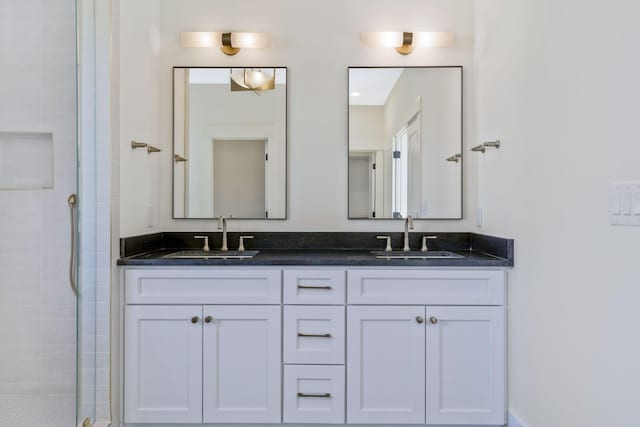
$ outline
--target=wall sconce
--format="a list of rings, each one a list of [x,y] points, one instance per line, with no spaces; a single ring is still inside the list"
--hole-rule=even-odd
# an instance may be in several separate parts
[[[455,34],[451,32],[362,32],[361,39],[365,45],[372,47],[394,47],[398,53],[405,55],[410,54],[415,47],[449,47],[453,45],[455,41]]]
[[[243,48],[266,48],[270,47],[270,35],[266,33],[232,32],[181,32],[181,42],[183,47],[218,47],[227,55],[231,56],[237,54]]]

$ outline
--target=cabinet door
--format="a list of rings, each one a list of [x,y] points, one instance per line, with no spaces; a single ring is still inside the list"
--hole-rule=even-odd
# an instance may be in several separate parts
[[[124,421],[128,423],[202,423],[202,333],[202,306],[126,306],[125,311],[124,388]]]
[[[347,316],[347,423],[384,424],[423,424],[425,419],[425,325],[422,318],[425,314],[425,306],[374,306],[370,307],[348,307]]]
[[[281,423],[281,306],[204,306],[204,346],[203,423]]]
[[[501,425],[506,422],[505,395],[505,324],[503,307],[427,307],[427,343],[426,366],[427,377],[426,420],[428,424],[450,425],[454,424]]]

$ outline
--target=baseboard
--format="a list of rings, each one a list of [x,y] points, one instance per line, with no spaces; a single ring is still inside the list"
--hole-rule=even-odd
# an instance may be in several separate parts
[[[509,411],[508,423],[508,427],[528,427],[528,425],[522,421],[520,417],[515,413],[511,411],[510,413]]]

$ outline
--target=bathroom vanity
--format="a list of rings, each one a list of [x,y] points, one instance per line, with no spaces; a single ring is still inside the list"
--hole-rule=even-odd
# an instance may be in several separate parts
[[[499,239],[487,242],[479,236],[475,244],[483,250],[501,245],[506,252],[494,255],[470,247],[456,251],[463,259],[379,259],[366,250],[329,248],[284,250],[263,249],[252,260],[166,259],[167,247],[122,259],[123,312],[123,420],[126,425],[149,424],[218,424],[235,423],[352,424],[503,425],[506,421],[506,384],[505,335],[506,267],[513,265],[513,241]],[[173,237],[162,237],[166,245]],[[449,241],[463,241],[459,235]]]

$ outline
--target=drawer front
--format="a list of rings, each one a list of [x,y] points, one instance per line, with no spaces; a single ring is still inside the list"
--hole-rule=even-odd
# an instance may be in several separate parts
[[[343,424],[345,420],[345,373],[344,366],[290,366],[284,366],[284,374],[283,419],[285,423]]]
[[[281,304],[281,270],[247,269],[131,269],[125,270],[126,304],[261,304]]]
[[[341,306],[285,306],[284,311],[284,363],[295,364],[343,364],[345,356],[345,308]]]
[[[441,305],[505,305],[505,271],[479,271],[449,270],[445,271],[435,270],[424,271],[416,270],[350,270],[348,274],[348,304],[355,304],[398,305],[408,304]]]
[[[345,303],[345,270],[284,270],[284,304],[312,304],[341,305]]]

